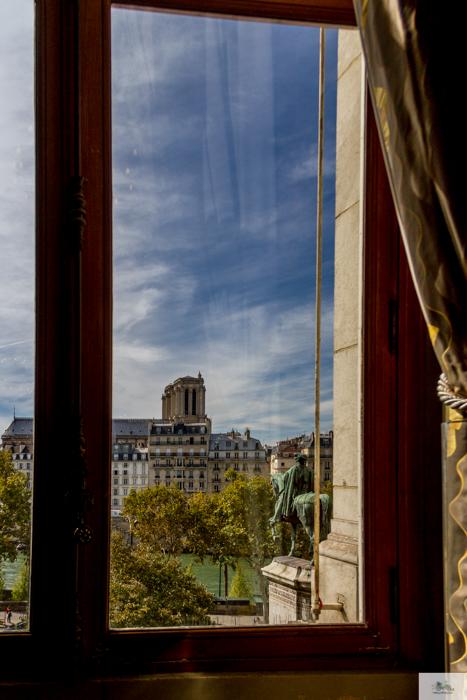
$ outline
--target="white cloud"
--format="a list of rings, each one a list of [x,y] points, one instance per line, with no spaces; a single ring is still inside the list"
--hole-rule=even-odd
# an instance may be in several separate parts
[[[34,6],[26,0],[17,0],[15,12],[3,11],[0,27],[0,90],[2,105],[0,112],[0,200],[2,204],[2,214],[0,222],[0,248],[2,255],[0,282],[0,418],[2,430],[10,423],[15,405],[18,413],[32,415],[33,378],[34,294],[34,194],[33,65],[34,40],[33,33]]]
[[[317,145],[314,143],[308,153],[301,155],[295,159],[295,162],[290,166],[289,173],[289,179],[295,183],[304,180],[317,177],[318,169],[318,154]],[[327,157],[323,157],[323,177],[332,176],[335,172],[335,160]]]

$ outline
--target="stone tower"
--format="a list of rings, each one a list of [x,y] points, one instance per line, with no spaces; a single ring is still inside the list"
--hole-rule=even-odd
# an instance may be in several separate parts
[[[183,422],[198,422],[202,421],[206,418],[205,409],[205,391],[204,380],[199,372],[198,378],[187,376],[176,379],[173,383],[166,386],[162,399],[162,418],[167,420]]]

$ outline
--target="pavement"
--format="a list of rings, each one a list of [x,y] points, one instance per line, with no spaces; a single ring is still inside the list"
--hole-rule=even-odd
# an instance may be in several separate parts
[[[248,626],[252,626],[260,624],[264,624],[264,619],[262,616],[258,618],[257,616],[240,616],[218,615],[210,615],[211,620],[217,625],[224,626],[232,627],[239,626],[243,627]],[[259,622],[255,622],[255,620],[259,620]]]
[[[21,620],[20,616],[25,614],[24,613],[14,612],[12,612],[11,621],[11,625],[7,624],[4,625],[4,626],[7,630],[10,626],[11,627],[21,621]],[[1,627],[3,628],[3,624],[2,626],[1,623],[4,623],[5,617],[5,612],[3,611],[0,615],[0,623]]]

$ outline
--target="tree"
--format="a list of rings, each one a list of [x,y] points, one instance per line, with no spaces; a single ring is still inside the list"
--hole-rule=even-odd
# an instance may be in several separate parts
[[[257,574],[260,582],[260,589],[263,602],[264,621],[269,622],[266,582],[262,572],[268,558],[276,555],[276,547],[271,532],[269,520],[274,510],[274,499],[272,487],[270,481],[262,476],[257,476],[250,480],[231,469],[226,472],[226,477],[231,481],[220,497],[220,520],[223,524],[222,528],[227,531],[230,549],[230,554],[239,559],[243,558]]]
[[[132,531],[140,543],[144,543],[171,556],[177,556],[185,551],[191,552],[199,562],[210,555],[216,563],[220,557],[230,552],[231,544],[230,532],[221,530],[218,493],[208,497],[204,492],[189,496],[175,485],[168,487],[157,485],[150,489],[138,492],[132,490],[125,501],[122,515],[131,522]]]
[[[27,560],[24,560],[21,565],[18,573],[15,580],[12,591],[12,599],[19,601],[28,601],[29,583],[29,565]]]
[[[110,591],[110,622],[112,627],[161,627],[187,625],[210,625],[210,619],[208,615],[213,603],[213,597],[202,584],[198,583],[190,567],[183,567],[178,559],[167,555],[145,543],[132,547],[125,544],[122,535],[114,532],[111,542]]]
[[[186,548],[189,529],[188,506],[188,498],[185,492],[181,490],[175,485],[169,487],[156,485],[151,489],[145,489],[139,492],[132,490],[125,500],[122,516],[131,520],[134,534],[140,542],[146,544],[156,551],[158,550],[170,556],[178,556]]]
[[[235,567],[235,575],[232,581],[230,590],[229,595],[233,597],[248,597],[252,602],[253,596],[251,586],[245,574],[243,563],[240,561],[238,561]]]
[[[122,514],[131,520],[134,533],[141,544],[145,544],[155,551],[160,551],[171,557],[176,557],[184,551],[189,551],[200,562],[208,555],[215,564],[239,561],[242,557],[259,576],[265,621],[268,621],[266,582],[261,570],[265,565],[268,557],[274,556],[276,549],[270,530],[269,519],[273,513],[274,503],[272,487],[269,481],[260,475],[250,480],[233,470],[228,470],[226,476],[231,481],[224,492],[210,496],[200,493],[190,497],[174,485],[170,487],[159,486],[139,492],[132,491],[126,499]]]
[[[16,560],[18,552],[17,546],[21,545],[25,552],[29,558],[30,534],[30,515],[31,511],[30,500],[30,492],[27,487],[28,477],[14,468],[10,452],[1,452],[0,453],[0,560],[5,559],[12,561]]]

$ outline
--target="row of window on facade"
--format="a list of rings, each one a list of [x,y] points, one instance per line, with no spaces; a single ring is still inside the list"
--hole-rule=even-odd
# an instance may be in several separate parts
[[[128,475],[128,468],[127,470],[128,464],[124,462],[123,467],[123,472],[122,470],[123,475]],[[138,472],[138,468],[134,466],[133,465],[132,470],[133,475],[136,475]],[[146,474],[146,466],[143,465],[141,468],[141,474]],[[118,469],[114,469],[114,475],[120,474],[119,473]],[[121,465],[114,464],[113,466],[116,467]]]
[[[125,486],[129,484],[129,478],[127,477],[123,477],[122,482]],[[119,483],[119,478],[115,477],[113,479],[113,484],[117,486],[120,482]],[[132,483],[133,485],[137,485],[137,477],[132,477]],[[141,483],[142,485],[146,485],[146,477],[141,477]]]
[[[25,459],[30,460],[32,459],[32,453],[16,453],[12,455],[14,461],[15,460],[21,460]]]
[[[253,453],[243,452],[243,459],[258,459],[260,458],[260,454],[259,452],[255,452],[253,458]],[[231,457],[231,452],[226,452],[224,456],[222,453],[220,457],[218,452],[214,452],[214,459],[230,459]],[[234,459],[240,459],[239,454],[239,452],[234,452]]]
[[[199,464],[195,464],[194,459],[190,459],[185,460],[181,458],[173,459],[173,465],[178,467],[183,466],[194,467],[198,467],[205,468],[205,462],[203,458],[199,459]],[[159,468],[161,465],[161,459],[156,459],[153,466],[155,468]],[[169,467],[172,466],[172,459],[165,459],[165,466]]]
[[[128,453],[113,453],[113,461],[126,461],[130,460],[136,461],[139,459],[144,462],[148,458],[146,453],[133,453],[132,455]]]
[[[248,448],[248,441],[242,441],[242,447],[244,448]],[[214,449],[217,450],[219,449],[219,442],[214,442]],[[232,442],[230,441],[226,441],[226,447],[230,447],[232,446]],[[239,443],[235,442],[234,447],[235,450],[238,450],[239,446]],[[255,448],[256,450],[260,449],[260,443],[256,442]]]
[[[202,426],[199,426],[199,433],[203,434],[204,433],[206,432],[206,428],[203,424]],[[162,429],[160,426],[156,426],[155,430],[157,434],[161,434]],[[168,433],[170,433],[172,429],[171,426],[164,426],[164,430]],[[183,430],[180,428],[177,429],[177,434],[179,435],[183,435]],[[193,429],[196,432],[198,432],[198,426]],[[174,429],[174,434],[175,432],[175,427]],[[190,438],[190,440],[192,439],[194,438]]]
[[[194,448],[190,448],[188,453],[184,453],[182,448],[178,448],[177,451],[177,456],[189,455],[190,456],[195,456]],[[156,448],[155,453],[156,457],[161,455],[161,450],[160,448]],[[205,450],[204,448],[200,448],[200,450],[199,454],[203,456],[205,455]],[[167,455],[171,455],[171,448],[166,448],[165,453]]]
[[[201,436],[199,442],[192,437],[186,439],[186,444],[206,444],[206,440],[205,437]],[[156,440],[150,440],[150,445],[157,445],[161,444],[161,438],[156,436]],[[174,438],[174,444],[183,445],[183,437],[177,437],[177,444]],[[172,438],[167,436],[166,440],[166,444],[172,444]]]
[[[185,470],[177,470],[176,478],[185,478]],[[191,470],[189,470],[188,476],[189,480],[194,478],[194,472]],[[155,479],[161,479],[160,471],[155,470]],[[167,469],[165,473],[165,478],[168,479],[171,477],[171,472]],[[204,472],[200,471],[198,478],[200,479],[204,479]]]

